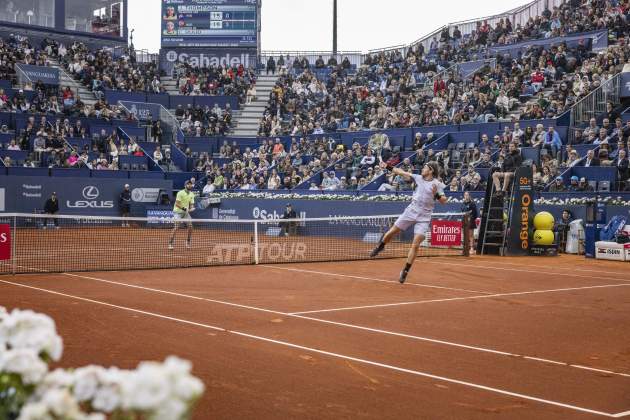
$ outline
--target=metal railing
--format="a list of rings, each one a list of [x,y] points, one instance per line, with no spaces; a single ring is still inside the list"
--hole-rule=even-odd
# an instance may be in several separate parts
[[[389,52],[399,49],[405,53],[409,49],[422,44],[427,52],[431,42],[434,37],[439,38],[440,33],[447,27],[449,31],[449,35],[452,35],[454,28],[458,27],[464,37],[471,34],[477,29],[477,24],[486,21],[491,25],[495,25],[502,19],[509,19],[514,28],[519,25],[525,25],[530,18],[540,16],[544,10],[548,9],[550,10],[562,4],[566,0],[535,0],[524,5],[499,14],[451,23],[442,26],[426,35],[425,35],[406,46],[398,46],[373,50],[368,53]]]
[[[161,165],[154,159],[152,154],[147,153],[147,152],[135,138],[134,140],[137,146],[142,152],[149,160],[153,164],[147,169],[153,170],[154,168],[158,168],[158,171],[163,173],[165,172]],[[129,143],[132,138],[122,127],[118,127],[119,132],[124,136]]]
[[[434,82],[440,78],[443,80],[447,79],[450,74],[459,74],[460,78],[464,81],[468,79],[481,69],[487,66],[493,69],[496,67],[496,59],[492,58],[492,59],[470,61],[468,62],[456,63],[448,68],[441,71],[420,85],[420,94],[427,96],[433,96],[434,92],[433,88],[434,86]]]
[[[74,91],[75,97],[80,95],[80,89],[83,88],[86,90],[90,90],[85,86],[76,81],[76,79],[66,72],[64,68],[64,64],[60,61],[57,60],[57,64],[52,66],[59,70],[60,74],[60,86],[61,84],[61,76],[65,76],[66,79],[64,84],[69,85],[73,88],[70,89]],[[96,99],[96,95],[92,92],[93,97]]]
[[[183,131],[181,130],[179,122],[173,114],[163,106],[160,104],[151,104],[159,107],[159,119],[164,125],[162,141],[163,144],[178,143],[182,143],[185,137]],[[120,101],[118,101],[118,106],[122,108],[128,115],[135,115],[135,113]],[[139,107],[145,104],[144,102],[128,102],[132,107],[134,106]]]
[[[31,78],[21,69],[19,65],[15,64],[14,63],[14,68],[16,72],[18,80],[18,85],[22,87],[23,87],[28,83],[33,84],[33,82]]]
[[[570,122],[569,127],[573,128],[577,128],[588,123],[591,118],[595,118],[606,111],[606,107],[608,102],[615,104],[619,103],[620,99],[620,93],[621,73],[618,73],[604,82],[599,87],[575,104],[570,111]],[[569,141],[573,143],[576,130],[570,130],[569,135]]]
[[[265,67],[269,58],[272,57],[277,61],[280,56],[284,57],[285,65],[288,68],[292,67],[293,62],[296,57],[300,58],[305,57],[309,62],[310,66],[314,66],[317,59],[321,56],[326,64],[330,58],[334,56],[339,64],[347,57],[352,65],[359,67],[363,61],[363,54],[359,51],[340,51],[334,54],[330,51],[261,51],[259,65]]]

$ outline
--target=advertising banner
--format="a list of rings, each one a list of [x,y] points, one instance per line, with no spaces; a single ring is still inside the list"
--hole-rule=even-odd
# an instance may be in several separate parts
[[[160,118],[160,113],[161,105],[157,104],[125,101],[119,101],[125,108],[129,109],[130,113],[134,115],[139,121],[146,121],[150,119],[152,121],[156,121]]]
[[[461,222],[442,220],[433,220],[431,223],[431,236],[430,238],[432,246],[461,246],[463,238],[463,227]]]
[[[517,58],[519,54],[527,50],[532,46],[542,46],[547,48],[561,44],[565,44],[570,48],[576,47],[580,41],[584,42],[587,48],[596,52],[606,49],[608,45],[608,30],[599,30],[601,31],[586,32],[564,37],[558,37],[541,39],[503,46],[490,47],[487,52],[493,56],[500,54],[508,54],[513,58]]]
[[[101,179],[64,177],[60,183],[60,178],[20,176],[10,177],[0,177],[0,187],[6,191],[7,196],[13,198],[6,202],[5,212],[26,213],[41,212],[47,199],[56,191],[59,201],[61,215],[119,216],[119,197],[125,184],[130,184],[132,195],[132,211],[134,206],[152,204],[148,201],[154,197],[156,203],[159,190],[172,191],[172,181],[167,180],[135,179]]]
[[[534,209],[534,202],[533,175],[531,167],[520,167],[515,171],[514,193],[513,197],[514,203],[512,207],[511,224],[508,234],[507,243],[507,251],[509,255],[528,255],[530,250],[530,231],[533,225]]]
[[[15,64],[32,82],[42,81],[41,82],[47,85],[59,85],[59,70],[55,68],[49,67],[28,65],[24,64]]]
[[[11,259],[11,226],[8,224],[0,224],[0,260],[7,260]]]
[[[176,63],[180,62],[187,63],[194,67],[225,66],[238,66],[242,64],[245,68],[255,67],[257,62],[257,53],[255,48],[226,48],[222,49],[202,48],[193,49],[189,48],[162,48],[160,51],[160,69],[170,74]]]

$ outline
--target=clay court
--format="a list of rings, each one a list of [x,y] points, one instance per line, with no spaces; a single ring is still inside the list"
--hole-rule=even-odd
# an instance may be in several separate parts
[[[194,371],[208,387],[195,418],[269,418],[560,419],[630,418],[630,289],[630,278],[626,264],[564,256],[552,259],[472,257],[421,258],[402,287],[396,280],[403,260],[395,259],[372,261],[82,273],[5,275],[0,278],[0,305],[43,311],[54,318],[66,344],[62,366],[78,366],[92,363],[132,368],[140,361],[174,354],[193,361]]]

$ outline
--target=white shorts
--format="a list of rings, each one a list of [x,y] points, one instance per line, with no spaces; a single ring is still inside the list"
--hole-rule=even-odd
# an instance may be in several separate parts
[[[414,226],[414,235],[421,235],[426,236],[429,231],[430,227],[430,222],[426,221],[419,221],[406,212],[397,219],[394,225],[402,231],[406,231],[409,227]]]
[[[190,213],[186,212],[175,212],[174,210],[173,215],[175,220],[176,226],[179,224],[179,221],[185,221],[188,226],[192,227],[192,223],[189,221],[193,219],[191,218]]]

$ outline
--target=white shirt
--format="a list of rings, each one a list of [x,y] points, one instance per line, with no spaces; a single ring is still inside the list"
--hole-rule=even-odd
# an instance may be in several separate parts
[[[412,176],[416,184],[411,203],[404,212],[420,221],[430,221],[435,205],[435,200],[433,190],[433,185],[437,186],[437,191],[443,194],[444,190],[444,185],[438,179],[433,179],[430,181],[425,181],[422,176],[414,174]]]

